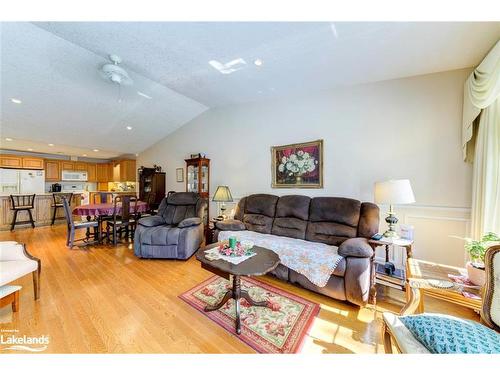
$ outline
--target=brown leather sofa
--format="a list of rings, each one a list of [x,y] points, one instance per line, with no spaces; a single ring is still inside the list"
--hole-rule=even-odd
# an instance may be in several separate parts
[[[375,204],[347,198],[331,197],[320,197],[312,198],[300,195],[277,196],[266,194],[255,194],[241,199],[236,207],[234,219],[217,222],[215,234],[217,239],[219,231],[228,230],[235,231],[246,230],[300,239],[315,242],[320,242],[338,247],[338,253],[342,258],[325,287],[319,287],[311,282],[304,276],[281,264],[271,273],[276,277],[300,285],[305,288],[336,299],[345,300],[363,307],[369,300],[370,294],[374,297],[374,274],[373,266],[374,250],[367,240],[379,230],[379,208]]]

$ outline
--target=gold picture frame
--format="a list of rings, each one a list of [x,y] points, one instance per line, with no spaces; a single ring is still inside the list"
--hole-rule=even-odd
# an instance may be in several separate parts
[[[277,146],[271,146],[272,188],[323,188],[323,139],[313,141]]]

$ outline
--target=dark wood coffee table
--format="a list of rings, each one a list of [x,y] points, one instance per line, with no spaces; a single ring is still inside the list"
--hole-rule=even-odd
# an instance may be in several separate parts
[[[251,249],[256,252],[256,255],[236,265],[222,260],[217,260],[211,261],[205,258],[204,251],[220,245],[216,243],[201,249],[196,254],[196,258],[201,262],[202,268],[206,269],[213,273],[229,280],[231,274],[233,277],[233,286],[216,305],[206,305],[205,312],[217,310],[224,306],[228,300],[232,298],[235,300],[236,318],[235,326],[237,335],[241,333],[240,310],[239,299],[243,298],[248,301],[250,305],[254,306],[267,307],[267,301],[254,301],[246,290],[241,290],[241,276],[261,276],[275,269],[278,265],[280,260],[277,254],[268,249],[256,246]]]

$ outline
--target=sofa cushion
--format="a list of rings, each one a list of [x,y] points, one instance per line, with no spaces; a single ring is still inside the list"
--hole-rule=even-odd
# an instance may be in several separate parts
[[[300,219],[306,221],[309,219],[309,210],[311,198],[306,196],[298,195],[288,195],[280,197],[277,203],[275,217],[295,218]]]
[[[296,195],[281,196],[277,203],[275,217],[271,233],[276,235],[294,238],[304,239],[306,231],[309,212],[310,198],[306,196]]]
[[[243,222],[247,230],[253,231],[261,233],[267,233],[267,234],[271,233],[272,226],[273,222],[273,218],[268,216],[257,214],[245,214],[243,217]]]
[[[196,205],[197,202],[200,198],[198,194],[189,192],[176,192],[178,193],[173,193],[168,196],[167,199],[167,204],[172,205]]]
[[[197,226],[197,225],[201,224],[201,219],[198,217],[191,217],[183,220],[178,224],[178,228],[185,228],[193,226]]]
[[[156,215],[154,216],[150,216],[139,219],[138,224],[145,227],[153,227],[166,224],[165,219],[160,216]]]
[[[237,220],[242,221],[243,219],[246,202],[247,197],[242,197],[238,202],[235,208],[234,219]]]
[[[216,221],[215,223],[215,227],[220,230],[233,230],[231,231],[246,230],[245,226],[243,222],[235,219],[229,219],[221,221]]]
[[[271,233],[275,235],[301,239],[305,239],[306,230],[307,226],[307,221],[306,221],[291,217],[283,217],[279,218],[274,219]]]
[[[318,197],[312,198],[311,202],[309,220],[312,222],[332,222],[345,225],[352,227],[357,228],[359,222],[361,202],[357,200],[348,198],[328,197]]]
[[[247,197],[245,207],[245,214],[256,214],[274,218],[276,209],[276,204],[279,197],[274,195],[266,194],[255,194]]]
[[[149,245],[176,245],[178,244],[180,229],[176,227],[168,226],[158,226],[149,228],[143,231],[141,235],[141,243]]]
[[[351,227],[347,225],[329,222],[309,222],[306,231],[306,235],[305,239],[309,241],[317,242],[321,242],[329,245],[338,246],[347,239],[351,238],[356,236],[356,228]]]
[[[176,225],[186,218],[192,217],[196,217],[196,205],[176,205],[168,204],[165,209],[164,215],[163,216],[167,224],[172,225]]]
[[[360,210],[360,217],[358,225],[357,233],[357,237],[361,237],[370,238],[379,231],[379,208],[376,204],[367,202],[362,202]]]

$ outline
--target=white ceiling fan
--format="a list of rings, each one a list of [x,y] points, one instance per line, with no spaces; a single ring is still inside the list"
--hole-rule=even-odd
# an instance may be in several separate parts
[[[125,70],[118,65],[123,61],[119,56],[112,54],[108,56],[112,63],[108,63],[103,65],[100,69],[100,74],[104,79],[108,80],[113,83],[120,85],[132,85],[133,81],[130,77],[126,70]]]

